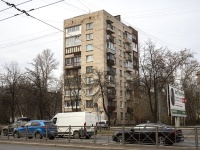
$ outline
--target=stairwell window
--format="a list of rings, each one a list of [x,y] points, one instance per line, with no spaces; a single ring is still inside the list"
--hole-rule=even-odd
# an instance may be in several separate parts
[[[86,34],[86,40],[89,41],[87,40],[92,40],[93,38],[93,34],[92,33],[90,34]]]
[[[86,108],[93,108],[93,100],[86,100]]]
[[[88,44],[87,46],[86,44],[86,51],[92,51],[93,49],[93,45],[92,44]]]
[[[89,30],[93,28],[93,23],[87,23],[86,26],[86,30]]]
[[[86,56],[86,62],[92,62],[93,60],[93,55],[90,55]]]

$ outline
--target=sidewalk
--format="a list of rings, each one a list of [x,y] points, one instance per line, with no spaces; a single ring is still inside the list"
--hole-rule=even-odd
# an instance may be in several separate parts
[[[96,150],[157,150],[155,149],[162,150],[190,150],[194,149],[195,150],[195,148],[187,147],[183,147],[165,146],[159,146],[158,148],[154,145],[145,145],[129,144],[125,144],[124,146],[121,144],[102,144],[84,143],[67,143],[63,142],[45,141],[18,141],[1,139],[0,142],[0,144],[13,144],[30,145],[45,146],[56,147],[60,147],[75,148],[79,149]]]

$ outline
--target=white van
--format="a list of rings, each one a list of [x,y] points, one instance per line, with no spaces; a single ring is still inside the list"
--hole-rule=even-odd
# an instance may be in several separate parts
[[[52,119],[53,123],[58,126],[58,136],[69,136],[69,135],[75,138],[90,138],[93,134],[94,136],[94,125],[95,127],[98,121],[98,117],[97,114],[88,112],[69,112],[67,113],[59,113],[55,115]]]

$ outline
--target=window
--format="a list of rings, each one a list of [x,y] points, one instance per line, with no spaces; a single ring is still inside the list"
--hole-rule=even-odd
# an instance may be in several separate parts
[[[92,44],[88,44],[87,46],[86,44],[86,51],[90,51],[93,50],[93,45]]]
[[[92,94],[92,89],[86,89],[86,96],[91,96]]]
[[[120,87],[122,87],[122,80],[120,80]]]
[[[87,23],[86,26],[86,30],[92,29],[93,27],[93,23]]]
[[[78,36],[74,36],[66,38],[66,47],[70,47],[74,46],[81,45],[81,35],[76,35]]]
[[[122,56],[123,53],[122,50],[119,50],[119,56]]]
[[[119,46],[123,45],[122,44],[122,41],[120,39],[119,41]]]
[[[67,100],[66,102],[65,100],[65,105],[64,103],[65,107],[71,108],[73,106],[74,108],[77,104],[78,108],[81,106],[81,101],[79,99],[76,104],[76,101],[72,100]]]
[[[86,108],[93,108],[93,101],[91,100],[86,100]]]
[[[120,101],[120,108],[123,108],[123,101]]]
[[[68,34],[73,32],[80,31],[81,30],[81,26],[76,26],[68,28],[66,30],[67,35]]]
[[[121,30],[119,30],[118,33],[119,36],[121,36]]]
[[[120,77],[122,77],[122,70],[120,70]]]
[[[93,82],[93,78],[89,77],[87,77],[86,80],[86,84],[92,84]]]
[[[120,91],[120,97],[122,97],[122,93],[123,93],[121,89]]]
[[[93,61],[93,55],[90,55],[86,56],[86,62],[90,62]]]
[[[93,71],[93,66],[87,66],[86,69],[86,73],[92,73]]]
[[[90,34],[86,34],[86,40],[92,40],[93,38],[93,34],[92,33]]]
[[[123,112],[120,112],[120,117],[122,121],[123,119]]]
[[[122,66],[122,60],[119,60],[119,65]]]

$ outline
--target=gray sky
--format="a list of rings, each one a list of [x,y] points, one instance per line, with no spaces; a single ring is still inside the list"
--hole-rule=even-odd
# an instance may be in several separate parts
[[[45,22],[61,30],[63,29],[63,20],[80,15],[104,9],[113,16],[120,15],[123,22],[131,26],[139,31],[139,42],[141,44],[151,38],[152,41],[156,42],[157,46],[167,47],[172,50],[175,51],[183,50],[184,48],[191,49],[191,51],[196,52],[196,59],[200,60],[200,46],[199,42],[200,28],[200,0],[66,0],[50,6],[39,8],[43,6],[56,2],[60,0],[4,0],[15,5],[28,1],[28,2],[17,6],[19,9],[28,11],[32,9],[37,9],[28,13],[36,18]],[[62,32],[24,14],[13,17],[16,14],[20,14],[20,12],[13,8],[3,10],[10,7],[0,0],[0,67],[6,63],[9,63],[14,60],[18,62],[22,69],[29,66],[27,63],[32,61],[35,57],[45,49],[51,49],[60,64],[56,75],[60,74],[62,69],[63,36]],[[9,17],[12,18],[5,19]]]

